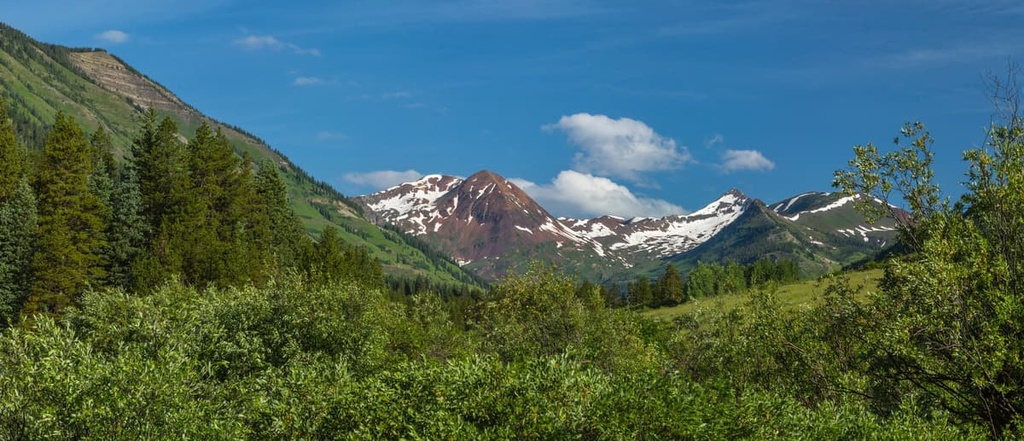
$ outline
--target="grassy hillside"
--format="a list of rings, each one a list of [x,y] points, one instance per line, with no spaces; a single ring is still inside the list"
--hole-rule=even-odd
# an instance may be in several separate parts
[[[742,307],[750,298],[750,292],[741,293],[709,298],[705,298],[674,306],[648,310],[643,313],[647,317],[663,320],[669,320],[682,315],[704,310],[714,310],[727,311]],[[807,280],[791,284],[780,286],[775,293],[781,305],[786,309],[808,308],[816,306],[827,283],[827,278]],[[884,271],[878,269],[846,273],[852,286],[859,287],[862,295],[872,291],[876,291]]]
[[[360,209],[328,185],[315,179],[260,139],[241,129],[209,118],[179,99],[171,92],[104,50],[76,49],[41,43],[10,27],[0,24],[0,95],[10,108],[20,140],[31,148],[38,148],[48,127],[52,124],[58,111],[70,114],[90,132],[102,126],[112,133],[117,153],[122,156],[128,153],[141,110],[152,107],[161,115],[170,117],[176,121],[183,137],[189,137],[204,120],[222,129],[238,154],[248,154],[258,161],[272,160],[284,174],[293,206],[310,233],[317,234],[330,224],[338,226],[344,241],[366,247],[382,264],[389,274],[407,277],[424,276],[437,283],[461,285],[477,285],[479,281],[442,255],[399,233],[382,230],[366,220]]]

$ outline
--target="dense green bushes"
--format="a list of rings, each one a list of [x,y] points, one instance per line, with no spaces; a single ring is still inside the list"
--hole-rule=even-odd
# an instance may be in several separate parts
[[[693,327],[648,321],[632,311],[605,308],[597,291],[579,297],[572,281],[541,266],[507,280],[473,313],[469,324],[454,323],[436,295],[396,303],[381,292],[341,282],[325,286],[291,278],[259,288],[197,289],[173,282],[142,298],[117,291],[90,293],[61,321],[41,316],[32,331],[10,328],[0,335],[0,439],[304,438],[535,439],[717,439],[792,437],[818,439],[900,439],[910,437],[956,438],[966,434],[942,418],[900,411],[884,417],[872,412],[864,401],[820,399],[810,404],[789,381],[806,376],[778,357],[784,320],[778,315],[733,316],[731,323],[708,319]]]

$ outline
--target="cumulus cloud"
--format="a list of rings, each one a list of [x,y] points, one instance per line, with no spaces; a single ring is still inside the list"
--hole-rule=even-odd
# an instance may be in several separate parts
[[[116,44],[127,42],[130,38],[129,34],[119,30],[107,30],[96,35],[95,38],[104,42]]]
[[[635,182],[643,182],[642,174],[647,172],[676,169],[694,160],[685,146],[678,146],[674,140],[661,136],[643,122],[627,118],[614,119],[604,115],[594,115],[586,113],[580,113],[562,117],[558,123],[542,126],[545,131],[561,130],[567,134],[570,142],[581,149],[574,158],[573,167],[579,171],[620,178]]]
[[[261,50],[273,50],[278,51],[283,50],[287,50],[300,55],[321,56],[319,49],[309,48],[304,48],[294,44],[281,41],[274,37],[269,35],[262,36],[256,35],[248,35],[234,40],[233,44],[238,47],[248,50],[254,51]]]
[[[550,184],[539,184],[521,179],[512,179],[512,181],[543,206],[555,215],[579,218],[589,218],[604,215],[611,215],[628,218],[640,216],[651,217],[660,217],[673,214],[682,214],[686,211],[679,206],[663,200],[650,198],[639,197],[631,192],[628,188],[606,178],[571,170],[567,170],[559,173]]]
[[[374,191],[386,189],[406,182],[414,181],[424,176],[418,171],[410,169],[411,170],[401,171],[386,170],[361,173],[347,173],[342,178],[347,182],[374,190]]]
[[[729,172],[745,170],[760,171],[774,170],[775,164],[764,156],[761,152],[754,150],[726,150],[723,154],[721,167],[725,172]]]
[[[313,86],[322,85],[326,83],[323,79],[315,77],[296,77],[292,83],[295,86]]]

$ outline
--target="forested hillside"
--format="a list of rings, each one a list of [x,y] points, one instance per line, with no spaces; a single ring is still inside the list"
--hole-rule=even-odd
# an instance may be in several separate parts
[[[59,111],[41,152],[31,152],[19,146],[5,108],[0,104],[0,157],[4,165],[0,190],[0,252],[3,257],[0,275],[0,323],[13,324],[25,319],[31,323],[38,314],[61,316],[89,290],[118,289],[143,294],[174,279],[189,286],[261,286],[287,274],[303,274],[311,284],[346,278],[380,290],[386,285],[381,267],[365,249],[341,243],[335,228],[328,226],[314,243],[290,208],[286,187],[276,166],[269,162],[255,163],[248,155],[237,157],[223,133],[200,124],[190,142],[181,142],[174,120],[147,111],[126,162],[115,161],[111,137],[102,127],[88,136],[71,117]]]

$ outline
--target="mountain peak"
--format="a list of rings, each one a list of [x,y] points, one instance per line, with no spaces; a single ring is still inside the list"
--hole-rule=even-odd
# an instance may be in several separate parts
[[[481,181],[492,181],[496,182],[505,181],[506,179],[502,176],[489,170],[481,170],[475,173],[466,179],[466,181],[476,180]]]
[[[740,190],[736,188],[732,188],[726,192],[722,195],[723,197],[728,196],[732,196],[741,199],[748,199],[748,197]]]
[[[555,244],[556,249],[575,249],[582,246],[600,248],[597,244],[576,234],[553,217],[515,184],[498,174],[488,170],[482,170],[463,180],[439,175],[425,177],[416,182],[403,184],[385,191],[357,198],[381,219],[415,235],[432,235],[441,249],[449,253],[461,264],[471,264],[489,277],[503,273],[505,263],[497,260],[514,249],[529,254]]]

